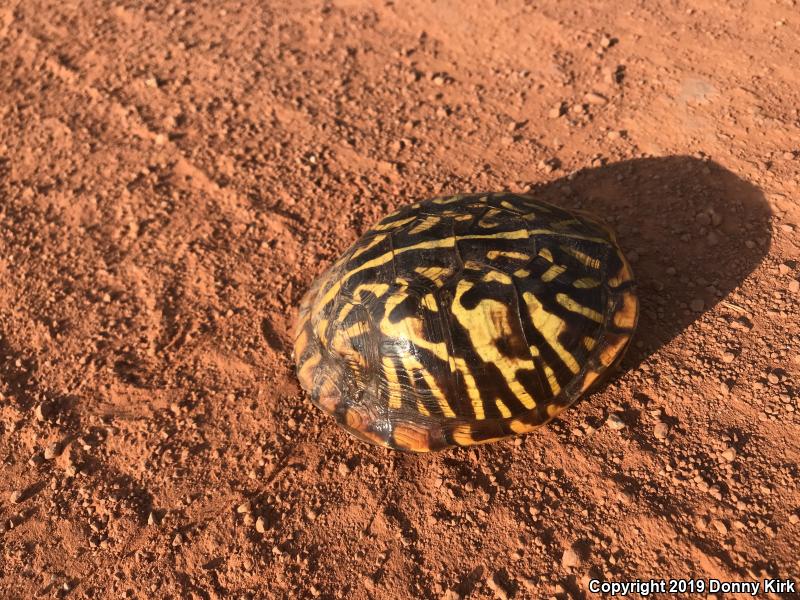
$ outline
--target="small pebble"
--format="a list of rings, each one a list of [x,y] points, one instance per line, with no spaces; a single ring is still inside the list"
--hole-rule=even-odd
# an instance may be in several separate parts
[[[157,518],[154,512],[152,511],[148,513],[147,523],[149,526],[153,526],[157,525]]]
[[[252,507],[250,501],[246,501],[242,503],[236,509],[239,514],[249,513],[252,511]]]
[[[608,102],[607,98],[600,94],[593,92],[588,92],[584,97],[584,99],[587,103],[595,105],[603,105]]]
[[[715,519],[711,523],[717,531],[721,534],[727,534],[728,530],[727,526],[721,520],[717,519]]]
[[[800,289],[800,281],[794,280],[792,280],[788,285],[788,290],[793,293],[797,293]]]
[[[729,364],[733,362],[735,359],[735,355],[733,352],[727,351],[722,354],[721,358],[723,363]]]
[[[732,462],[736,457],[736,450],[732,447],[728,447],[721,454],[722,458],[728,462]]]
[[[552,119],[558,118],[563,115],[566,111],[566,106],[562,101],[551,108],[548,113],[548,117]]]
[[[564,568],[572,568],[579,567],[581,563],[580,557],[576,551],[572,548],[568,548],[562,553],[561,563]]]
[[[51,460],[57,457],[61,452],[61,444],[58,442],[53,442],[45,448],[44,455],[45,460]]]
[[[338,470],[339,474],[343,476],[347,476],[350,472],[350,468],[349,467],[346,463],[342,462],[343,463],[339,463]]]
[[[255,528],[258,533],[264,533],[266,529],[265,526],[265,522],[263,518],[264,517],[259,516],[256,520],[255,524]]]
[[[657,439],[662,440],[666,439],[668,435],[669,430],[669,426],[664,422],[660,422],[655,425],[654,430],[654,435]]]
[[[19,490],[15,490],[10,494],[10,498],[9,498],[11,503],[14,504],[20,503],[24,498],[24,496],[23,492]]]
[[[800,515],[799,517],[797,513],[792,513],[789,515],[789,519],[788,519],[791,524],[797,524],[800,520]]]
[[[626,425],[623,421],[620,416],[615,413],[611,413],[607,418],[606,423],[611,429],[616,431],[624,429]]]
[[[44,402],[37,405],[34,411],[35,418],[40,422],[43,422],[51,418],[53,412],[53,408],[51,404]]]

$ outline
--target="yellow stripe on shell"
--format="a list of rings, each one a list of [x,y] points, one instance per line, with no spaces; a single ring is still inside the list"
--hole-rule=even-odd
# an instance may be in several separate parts
[[[372,227],[372,230],[377,231],[383,231],[388,230],[395,229],[411,222],[417,219],[416,215],[406,218],[388,222],[382,222]]]
[[[510,211],[518,214],[521,210],[516,206],[509,202],[505,200],[503,200],[500,204],[502,207]]]
[[[475,444],[483,444],[488,443],[502,439],[507,436],[498,436],[480,440],[475,439],[472,434],[473,430],[471,426],[467,424],[464,424],[454,427],[451,433],[451,437],[455,443],[461,446],[467,446]]]
[[[582,223],[578,219],[572,218],[559,221],[555,221],[551,223],[551,227],[561,230],[569,229],[573,225],[581,225]]]
[[[483,275],[482,280],[484,282],[497,282],[503,284],[510,285],[512,281],[511,277],[506,274],[499,271],[489,270]]]
[[[359,256],[374,247],[388,237],[388,234],[379,234],[372,238],[369,243],[359,248],[354,252],[350,258],[351,260]]]
[[[465,196],[464,194],[454,195],[455,196],[447,197],[437,198],[433,200],[434,204],[444,205],[456,202],[462,200]]]
[[[483,299],[472,309],[467,309],[462,306],[461,297],[473,287],[472,283],[462,279],[458,284],[451,308],[451,312],[456,319],[469,333],[473,347],[483,361],[494,364],[504,376],[511,391],[527,409],[531,409],[537,404],[521,383],[517,380],[516,373],[521,370],[534,370],[535,366],[532,359],[507,356],[499,351],[497,342],[518,334],[512,326],[512,317],[509,305],[490,299]]]
[[[428,310],[434,312],[438,312],[438,305],[435,297],[432,293],[428,293],[422,297],[421,301],[423,306]]]
[[[511,431],[517,434],[528,433],[540,426],[527,423],[518,419],[513,419],[508,424]]]
[[[579,260],[584,265],[595,270],[600,270],[600,260],[570,246],[564,245],[560,245],[561,249]],[[599,241],[605,241],[604,239]]]
[[[523,252],[513,251],[491,250],[487,252],[487,258],[490,260],[495,260],[499,258],[505,258],[517,260],[529,260],[531,256]]]
[[[510,410],[504,402],[500,398],[496,398],[495,403],[497,407],[503,418],[507,418],[513,416]]]
[[[564,293],[556,293],[556,301],[562,306],[568,310],[575,313],[580,314],[598,323],[603,323],[603,315],[597,311],[588,307],[582,305]]]
[[[446,418],[455,418],[456,416],[449,404],[442,389],[438,385],[429,371],[417,360],[415,356],[409,354],[401,358],[404,367],[410,376],[414,373],[418,373],[422,376],[431,392],[432,396],[439,406],[442,413]],[[429,416],[429,413],[425,407],[424,414]],[[418,407],[421,401],[418,398]]]
[[[549,282],[555,279],[567,270],[563,265],[552,264],[540,277],[540,279],[545,282]]]
[[[546,311],[543,305],[535,295],[530,292],[524,292],[523,296],[533,325],[547,341],[572,373],[577,374],[580,370],[580,366],[573,355],[559,341],[560,334],[566,328],[566,324],[561,318],[554,314]],[[556,394],[561,390],[555,378],[555,375],[549,365],[545,365],[545,371],[553,393]]]
[[[394,362],[388,357],[382,357],[381,361],[382,365],[382,370],[386,384],[387,393],[389,400],[388,405],[390,409],[399,409],[402,405],[402,393]]]
[[[600,281],[594,278],[590,277],[585,277],[577,279],[573,282],[573,287],[580,289],[589,289],[597,287],[600,285]]]
[[[490,209],[484,214],[478,222],[478,226],[486,228],[496,227],[498,223],[495,219],[502,216],[502,211],[495,209]]]
[[[415,272],[424,277],[432,281],[436,287],[441,287],[446,279],[453,275],[453,270],[445,267],[433,266],[423,267],[425,266],[415,267]]]
[[[421,233],[430,229],[442,221],[439,217],[428,215],[421,221],[408,231],[409,235],[415,235]]]

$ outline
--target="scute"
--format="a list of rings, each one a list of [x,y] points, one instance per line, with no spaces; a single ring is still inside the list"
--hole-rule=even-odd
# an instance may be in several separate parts
[[[437,198],[402,208],[375,225],[313,284],[301,302],[296,331],[295,356],[300,381],[318,407],[335,416],[340,425],[360,439],[398,449],[424,451],[485,442],[533,431],[573,403],[619,361],[634,331],[639,311],[632,272],[611,231],[584,213],[569,212],[526,195],[499,193]]]

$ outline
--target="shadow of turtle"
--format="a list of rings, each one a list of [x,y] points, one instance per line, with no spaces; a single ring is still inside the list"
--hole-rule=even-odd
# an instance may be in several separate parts
[[[619,243],[631,262],[637,280],[641,307],[639,322],[632,346],[622,364],[622,369],[634,368],[677,336],[703,314],[728,297],[761,262],[769,250],[771,238],[770,219],[771,213],[762,191],[714,162],[686,156],[672,156],[630,160],[581,171],[574,175],[538,186],[531,191],[538,198],[569,209],[583,209],[593,214],[616,230]]]

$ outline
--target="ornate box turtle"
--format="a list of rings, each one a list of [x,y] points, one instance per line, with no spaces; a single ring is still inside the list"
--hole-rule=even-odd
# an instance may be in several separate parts
[[[637,323],[638,303],[633,275],[612,231],[584,213],[567,211],[525,195],[494,193],[437,198],[407,206],[380,221],[343,254],[310,288],[301,303],[296,333],[295,356],[299,380],[317,406],[335,416],[342,428],[364,440],[401,450],[426,451],[485,442],[533,431],[572,404],[622,358]]]

